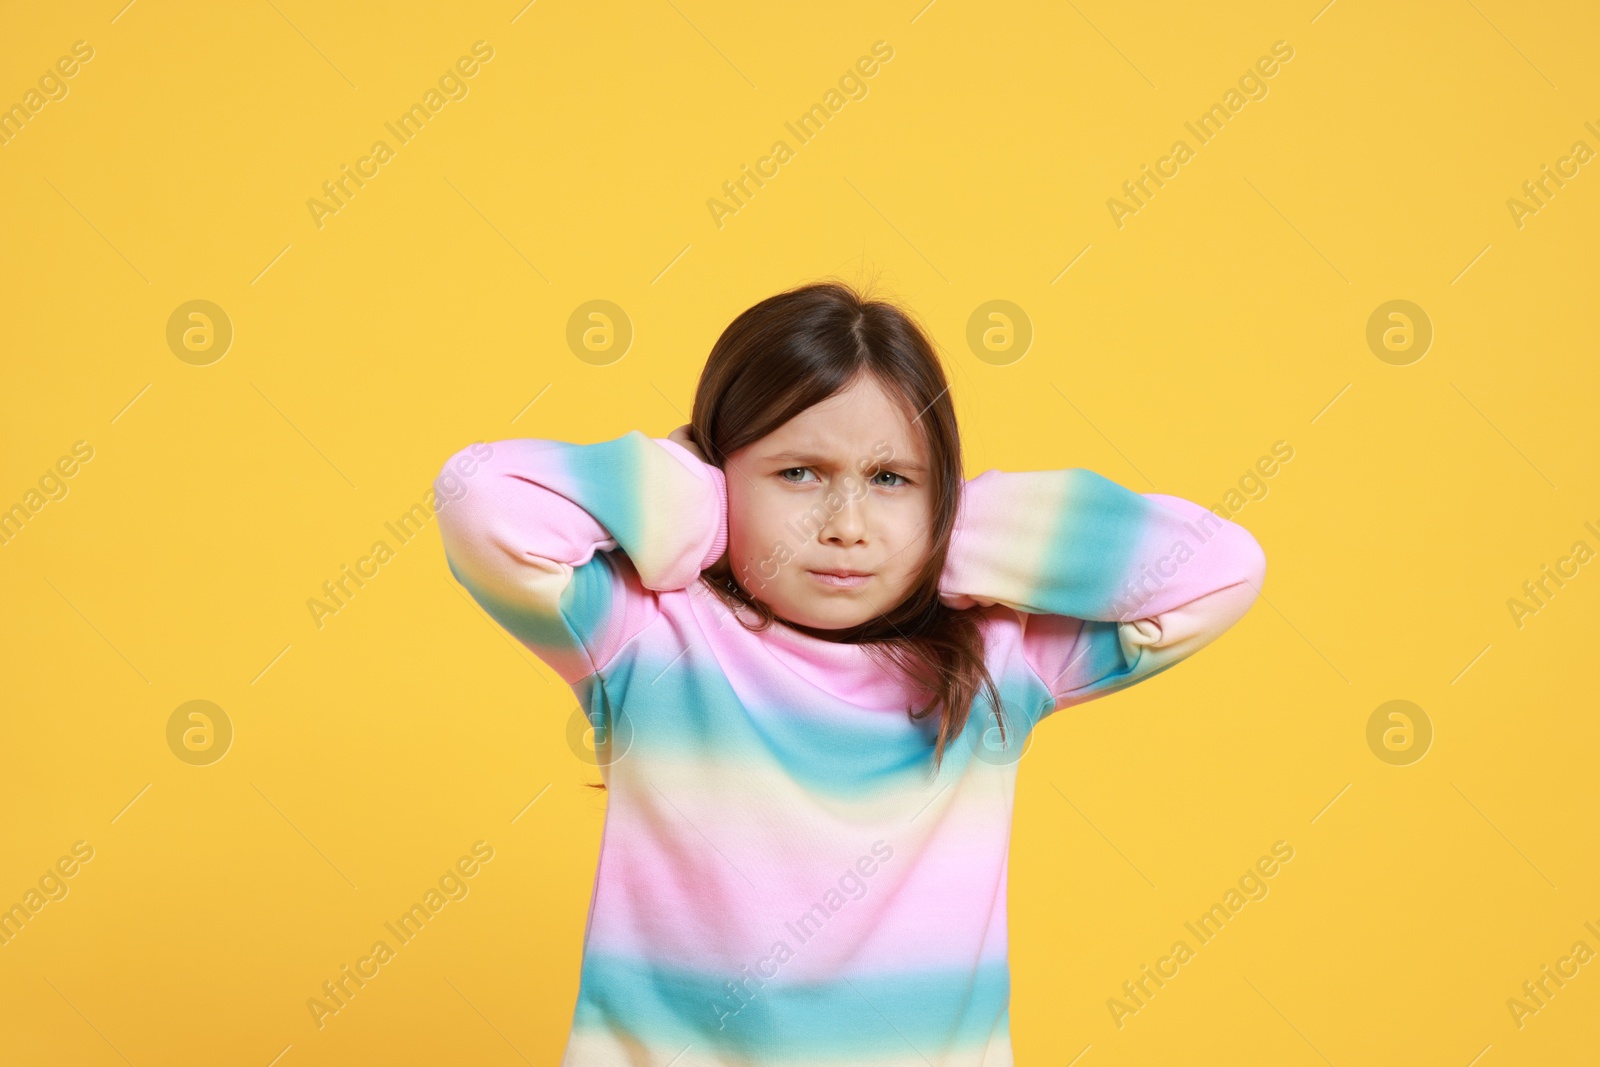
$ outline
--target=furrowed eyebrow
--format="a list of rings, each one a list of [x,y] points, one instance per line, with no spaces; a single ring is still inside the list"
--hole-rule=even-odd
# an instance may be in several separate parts
[[[795,465],[813,466],[830,466],[832,461],[828,458],[794,450],[788,450],[771,454],[767,458],[768,462],[782,460],[794,461]],[[926,474],[926,469],[923,465],[908,461],[891,460],[881,466],[890,470],[919,474]]]

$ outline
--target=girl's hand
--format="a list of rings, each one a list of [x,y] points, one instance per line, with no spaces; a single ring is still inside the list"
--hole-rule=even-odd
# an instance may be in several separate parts
[[[689,435],[691,424],[686,424],[674,430],[668,435],[668,439],[684,447],[703,462],[709,463],[702,451],[694,444]]]

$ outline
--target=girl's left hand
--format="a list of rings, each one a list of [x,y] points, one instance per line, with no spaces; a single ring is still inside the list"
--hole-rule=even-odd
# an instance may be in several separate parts
[[[674,430],[668,435],[668,439],[684,447],[703,462],[709,463],[703,452],[694,444],[689,435],[691,428],[691,424],[686,424]]]

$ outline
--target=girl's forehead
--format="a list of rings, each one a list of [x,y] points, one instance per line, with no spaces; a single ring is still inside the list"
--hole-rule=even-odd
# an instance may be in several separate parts
[[[791,461],[797,464],[824,463],[847,466],[869,458],[885,463],[891,457],[906,462],[925,464],[927,456],[921,433],[916,431],[899,408],[873,413],[837,408],[825,411],[818,404],[790,420],[753,445],[752,452],[761,458]]]
[[[899,396],[890,394],[875,379],[864,377],[851,386],[802,411],[757,443],[769,450],[802,450],[825,455],[889,449],[897,456],[925,459],[923,434],[906,410],[907,402]]]

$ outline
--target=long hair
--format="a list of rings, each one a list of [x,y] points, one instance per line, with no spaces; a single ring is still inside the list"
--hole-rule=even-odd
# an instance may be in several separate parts
[[[944,567],[964,483],[958,427],[947,381],[932,342],[909,313],[891,303],[867,298],[843,284],[829,281],[800,286],[764,299],[735,317],[714,345],[699,380],[691,420],[691,439],[711,463],[725,469],[728,455],[768,435],[801,412],[844,389],[863,374],[870,375],[903,406],[914,433],[921,432],[928,452],[932,511],[928,553],[907,596],[898,605],[856,626],[827,631],[779,620],[797,630],[828,640],[861,644],[896,669],[928,700],[922,707],[906,709],[913,721],[940,714],[933,755],[936,772],[949,742],[962,734],[980,688],[988,693],[1004,739],[1005,725],[999,693],[985,663],[980,609],[952,609],[940,601],[938,583]],[[746,627],[761,631],[775,622],[774,612],[740,585],[726,556],[703,576]],[[739,608],[748,608],[759,620],[753,627]]]

